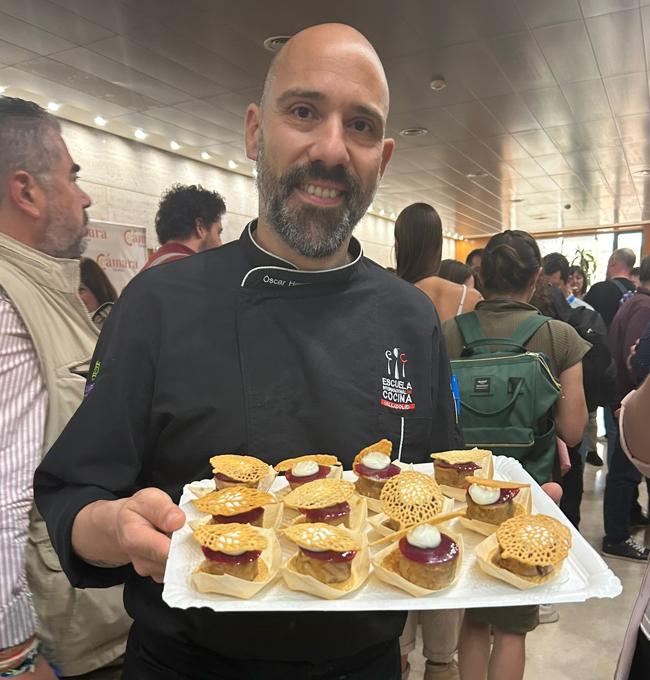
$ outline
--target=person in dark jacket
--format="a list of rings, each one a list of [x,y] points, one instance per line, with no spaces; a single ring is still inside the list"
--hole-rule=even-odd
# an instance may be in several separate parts
[[[211,476],[209,457],[222,453],[250,454],[273,464],[288,457],[318,451],[335,454],[349,470],[358,450],[385,436],[404,461],[424,462],[431,452],[462,447],[450,386],[449,364],[436,311],[421,292],[364,257],[351,231],[366,211],[392,153],[394,141],[384,138],[389,93],[381,63],[369,42],[352,27],[328,23],[297,33],[278,53],[268,75],[261,104],[247,107],[245,149],[258,166],[259,218],[248,225],[238,241],[142,273],[128,285],[106,323],[93,359],[87,398],[36,473],[36,497],[64,569],[75,585],[100,587],[125,581],[125,604],[134,621],[125,661],[125,680],[223,678],[389,680],[400,679],[399,637],[407,615],[403,612],[216,612],[208,608],[172,609],[162,599],[162,582],[170,545],[169,534],[182,526],[186,518],[176,505],[186,482]]]

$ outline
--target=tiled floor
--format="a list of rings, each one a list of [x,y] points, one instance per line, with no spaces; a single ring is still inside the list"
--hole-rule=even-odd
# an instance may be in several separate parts
[[[606,561],[623,583],[623,593],[616,599],[593,599],[581,604],[559,605],[560,619],[557,623],[541,625],[527,637],[527,656],[525,680],[611,680],[631,610],[640,586],[646,565],[610,558]],[[602,537],[602,506],[606,469],[587,465],[584,478],[585,490],[582,506],[581,532],[595,548],[599,550]],[[424,659],[417,649],[411,655],[410,660],[412,667],[411,680],[423,680]],[[641,530],[633,535],[638,542],[650,545],[650,532]],[[643,488],[641,503],[647,508],[647,497]],[[603,455],[605,446],[599,444],[599,453]]]

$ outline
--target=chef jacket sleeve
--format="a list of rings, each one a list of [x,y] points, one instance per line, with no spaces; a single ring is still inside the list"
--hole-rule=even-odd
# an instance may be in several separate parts
[[[433,391],[434,406],[431,447],[431,452],[464,449],[464,441],[459,423],[459,415],[456,410],[459,406],[459,398],[457,407],[453,395],[451,370],[446,348],[445,337],[438,322],[435,329],[433,337],[433,354],[431,383]]]
[[[104,325],[90,367],[85,398],[38,468],[35,475],[35,502],[47,525],[49,534],[62,566],[70,581],[75,587],[107,587],[125,581],[132,572],[131,565],[114,569],[94,567],[79,558],[72,549],[71,534],[74,519],[82,508],[96,500],[113,500],[131,495],[139,489],[139,476],[147,451],[152,450],[153,429],[150,424],[152,399],[160,324],[155,299],[149,291],[149,278],[146,274],[135,278],[124,292]]]

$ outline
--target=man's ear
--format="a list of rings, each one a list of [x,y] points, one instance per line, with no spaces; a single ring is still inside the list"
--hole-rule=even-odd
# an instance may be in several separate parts
[[[261,122],[262,112],[259,106],[255,104],[250,104],[247,108],[245,116],[245,145],[247,157],[252,160],[257,160],[259,145],[259,140],[261,128]]]
[[[194,227],[194,233],[197,238],[203,239],[207,233],[207,229],[202,219],[196,217]]]
[[[379,174],[380,178],[382,177],[391,158],[395,147],[395,140],[391,138],[386,138],[388,139],[384,139],[382,153],[382,159]]]
[[[20,170],[12,173],[8,179],[6,186],[7,187],[6,196],[13,202],[17,209],[25,213],[34,219],[41,217],[43,206],[43,191],[32,175],[25,171]]]

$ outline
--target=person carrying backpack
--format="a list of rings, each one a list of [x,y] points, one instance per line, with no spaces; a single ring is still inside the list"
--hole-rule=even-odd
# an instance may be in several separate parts
[[[528,304],[541,270],[541,256],[535,239],[524,231],[508,230],[491,238],[483,252],[481,269],[486,299],[477,305],[475,312],[448,320],[443,326],[448,352],[460,389],[460,421],[466,444],[490,449],[497,454],[514,455],[539,483],[552,481],[555,456],[555,433],[570,446],[579,444],[588,418],[582,381],[582,358],[590,347],[569,324],[542,316],[537,309]],[[522,678],[525,659],[525,635],[537,626],[539,614],[538,605],[527,606],[467,610],[460,637],[459,656],[461,679],[468,677],[489,658],[490,626],[494,629],[494,643],[489,664],[495,678]],[[482,363],[485,369],[475,368]]]

